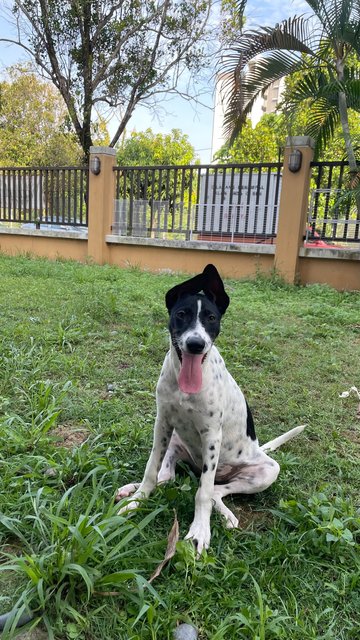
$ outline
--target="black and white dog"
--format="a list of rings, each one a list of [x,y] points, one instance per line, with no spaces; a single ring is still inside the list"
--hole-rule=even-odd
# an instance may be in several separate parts
[[[120,513],[136,508],[139,499],[147,497],[158,483],[162,483],[174,478],[176,462],[180,459],[186,461],[200,476],[199,487],[196,494],[194,519],[186,538],[192,540],[199,553],[210,544],[210,518],[213,505],[225,518],[227,526],[233,528],[238,526],[238,520],[222,500],[225,495],[237,493],[251,494],[265,490],[276,480],[279,472],[279,464],[266,455],[265,451],[273,450],[302,431],[304,426],[297,427],[261,447],[256,437],[252,415],[242,392],[226,368],[223,359],[213,344],[220,330],[220,321],[229,304],[229,299],[217,270],[213,265],[207,265],[202,273],[170,289],[166,295],[166,304],[170,317],[169,327],[171,343],[162,368],[156,391],[157,401],[157,415],[154,430],[153,446],[141,484],[127,484],[118,490],[117,501],[133,494],[133,499],[121,509]]]

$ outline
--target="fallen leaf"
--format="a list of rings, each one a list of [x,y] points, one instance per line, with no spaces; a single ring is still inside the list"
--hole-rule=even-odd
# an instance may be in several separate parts
[[[169,560],[175,555],[176,549],[176,545],[179,539],[179,524],[175,512],[174,522],[172,527],[168,536],[168,542],[164,558],[160,564],[159,564],[150,578],[148,583],[151,583],[155,578],[159,576],[161,572],[166,565]]]

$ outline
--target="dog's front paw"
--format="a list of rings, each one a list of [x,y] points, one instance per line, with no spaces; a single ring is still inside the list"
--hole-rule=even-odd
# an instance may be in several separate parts
[[[123,515],[135,510],[139,507],[140,502],[137,500],[132,500],[124,505],[118,512],[118,515]]]
[[[196,522],[194,521],[191,526],[188,533],[185,537],[186,540],[191,540],[196,548],[198,556],[202,554],[203,549],[208,549],[210,544],[211,534],[210,525],[200,522]]]
[[[122,499],[130,496],[131,495],[139,488],[140,484],[138,483],[130,483],[119,488],[115,497],[115,502],[117,502]]]

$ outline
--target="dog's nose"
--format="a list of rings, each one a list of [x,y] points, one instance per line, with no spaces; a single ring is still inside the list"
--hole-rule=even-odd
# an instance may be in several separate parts
[[[186,346],[189,353],[194,354],[200,354],[202,353],[205,346],[205,340],[200,337],[191,337],[186,340]]]

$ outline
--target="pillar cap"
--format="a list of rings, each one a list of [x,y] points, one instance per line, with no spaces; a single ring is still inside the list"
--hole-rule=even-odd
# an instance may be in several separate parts
[[[106,146],[91,146],[90,149],[90,154],[97,155],[103,155],[116,156],[116,151],[114,148]]]
[[[286,138],[286,148],[303,147],[309,147],[312,149],[316,148],[315,147],[315,141],[312,137],[308,136],[291,136]]]

